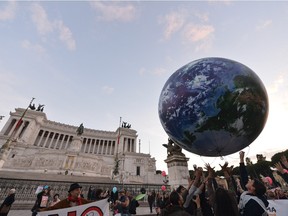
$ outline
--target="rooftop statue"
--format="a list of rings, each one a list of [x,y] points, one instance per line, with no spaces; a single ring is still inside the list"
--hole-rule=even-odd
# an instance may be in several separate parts
[[[84,130],[84,127],[82,122],[78,128],[77,128],[76,132],[77,136],[81,136],[83,134]]]
[[[43,104],[39,104],[36,110],[37,111],[43,112],[44,108],[45,105]],[[33,105],[34,105],[34,104],[33,103]],[[30,106],[30,108],[31,108],[31,107]],[[33,107],[32,106],[32,108],[33,108]]]

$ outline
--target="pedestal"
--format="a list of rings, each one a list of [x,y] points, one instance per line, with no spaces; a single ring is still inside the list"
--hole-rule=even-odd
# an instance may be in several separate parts
[[[188,184],[188,180],[189,174],[188,166],[187,162],[190,160],[184,155],[169,155],[165,161],[167,163],[169,178],[169,185],[171,185],[171,189],[178,189],[176,188],[180,185],[182,185],[187,188]]]
[[[74,136],[72,141],[66,152],[66,157],[65,161],[63,165],[63,167],[66,171],[70,170],[70,171],[74,169],[75,164],[77,156],[80,153],[82,145],[82,137],[80,136]]]
[[[78,136],[74,136],[72,141],[69,147],[68,146],[67,152],[79,153],[81,151],[82,143],[82,137]]]

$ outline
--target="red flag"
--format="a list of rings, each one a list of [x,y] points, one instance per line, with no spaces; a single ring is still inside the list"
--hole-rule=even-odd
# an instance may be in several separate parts
[[[14,130],[16,131],[21,125],[23,121],[21,117],[18,121]]]

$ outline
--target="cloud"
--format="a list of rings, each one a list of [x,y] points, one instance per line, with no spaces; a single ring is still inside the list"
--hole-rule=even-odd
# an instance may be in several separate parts
[[[17,5],[15,1],[9,1],[6,6],[3,10],[0,10],[0,21],[3,20],[3,21],[6,20],[10,20],[14,19],[17,7]]]
[[[167,14],[161,21],[160,19],[160,23],[164,23],[165,27],[164,31],[164,35],[165,39],[169,39],[170,38],[172,34],[177,32],[184,26],[185,22],[185,13],[178,11],[180,12],[173,12],[169,14]]]
[[[264,21],[259,25],[255,28],[258,30],[262,30],[267,28],[272,25],[272,20],[267,20],[265,21]]]
[[[112,94],[114,92],[114,88],[112,87],[107,86],[103,86],[102,89],[103,92],[107,94]]]
[[[45,53],[45,50],[41,45],[37,44],[33,44],[28,40],[23,40],[21,44],[22,48],[24,48],[28,50],[32,50],[36,52],[37,53],[41,54]]]
[[[200,25],[190,24],[185,26],[184,34],[184,38],[188,40],[189,41],[195,42],[207,39],[208,38],[212,35],[215,30],[213,26],[209,25]]]
[[[120,6],[118,2],[107,2],[93,1],[89,4],[91,4],[92,8],[101,13],[100,18],[107,21],[129,21],[133,20],[136,14],[136,10],[134,6],[131,4],[121,5]]]
[[[205,50],[209,49],[212,45],[215,29],[212,25],[206,24],[209,20],[209,14],[205,12],[201,12],[195,11],[192,12],[185,9],[181,9],[177,12],[172,12],[168,14],[162,18],[160,18],[160,24],[164,24],[164,37],[166,41],[171,38],[173,34],[179,33],[179,35],[182,39],[183,44],[187,45],[187,43],[191,43],[195,46],[195,50],[198,51]],[[194,23],[198,21],[198,24]]]
[[[76,48],[76,43],[74,39],[73,38],[72,32],[71,32],[69,28],[64,25],[62,21],[56,21],[59,32],[59,36],[60,40],[64,42],[69,50],[75,50]]]
[[[31,8],[32,14],[32,20],[35,24],[38,32],[40,35],[45,36],[49,34],[49,33],[53,33],[55,32],[59,34],[59,39],[66,45],[69,50],[75,50],[76,48],[76,42],[73,37],[72,31],[66,26],[64,24],[62,20],[57,20],[51,21],[49,20],[45,10],[44,9],[40,4],[36,3],[34,3]]]
[[[31,8],[32,14],[32,19],[36,26],[39,34],[44,35],[45,35],[48,33],[53,32],[53,23],[48,20],[48,17],[43,7],[42,8],[39,4],[35,3],[34,5],[33,3]]]

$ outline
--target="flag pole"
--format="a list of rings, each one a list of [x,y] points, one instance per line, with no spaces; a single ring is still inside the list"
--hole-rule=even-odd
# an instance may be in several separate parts
[[[120,166],[119,162],[120,162],[118,158],[118,154],[120,141],[120,131],[122,119],[122,117],[120,117],[120,119],[118,131],[117,141],[116,148],[115,164],[114,169],[112,172],[112,178],[113,180],[115,175],[116,177],[119,173],[119,164]]]
[[[33,96],[32,99],[29,104],[28,106],[23,113],[17,123],[14,129],[11,134],[7,140],[2,146],[0,150],[0,169],[3,166],[4,162],[6,159],[8,155],[7,155],[10,148],[11,143],[16,139],[14,137],[18,129],[21,125],[23,121],[23,119],[27,111],[35,98]]]
[[[120,131],[122,119],[122,117],[120,117],[120,119],[118,131],[117,144],[117,148],[116,157],[118,157],[119,150],[120,138]]]

